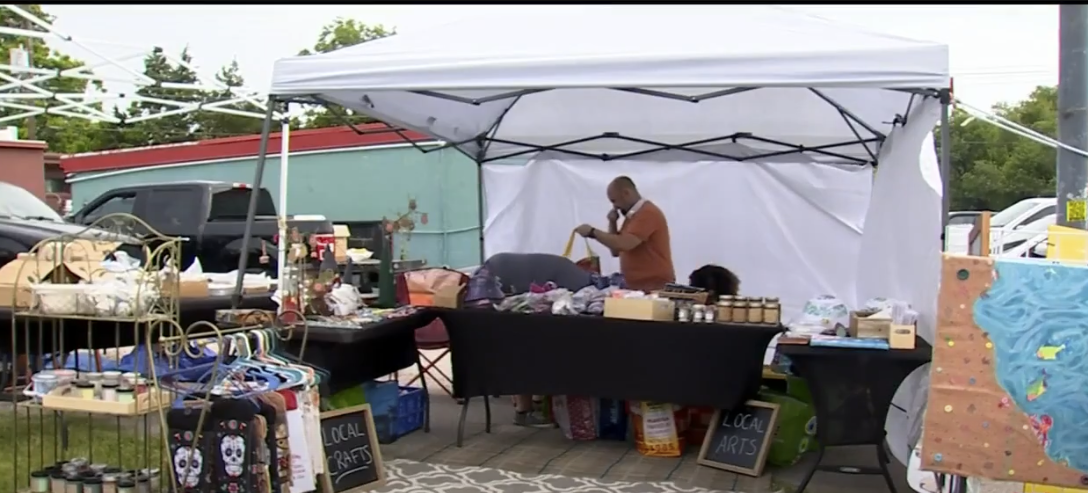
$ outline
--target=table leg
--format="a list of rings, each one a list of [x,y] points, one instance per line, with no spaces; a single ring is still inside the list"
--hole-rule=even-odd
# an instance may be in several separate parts
[[[887,452],[883,443],[875,445],[877,452],[877,456],[880,463],[879,465],[881,473],[884,478],[890,492],[893,493],[897,493],[897,489],[895,485],[892,477],[888,469],[888,465],[890,462]]]
[[[471,398],[464,398],[463,400],[457,435],[457,439],[456,444],[458,448],[462,447],[463,441],[464,430],[465,426],[470,402]]]
[[[489,399],[489,396],[485,395],[483,398],[485,407],[485,433],[491,433],[491,411]]]
[[[424,432],[429,434],[430,428],[431,407],[430,396],[422,361],[417,350],[416,355],[416,360],[417,368],[419,372],[421,385],[423,393],[423,401],[425,409],[424,426]]]

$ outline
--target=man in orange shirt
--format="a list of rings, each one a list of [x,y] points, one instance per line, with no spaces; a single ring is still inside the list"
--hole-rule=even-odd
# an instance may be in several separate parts
[[[642,198],[630,177],[622,176],[612,181],[607,188],[607,195],[614,207],[608,214],[609,227],[607,231],[599,230],[587,224],[580,225],[576,230],[579,235],[597,240],[620,258],[620,271],[630,288],[649,292],[661,289],[667,284],[676,281],[671,254],[670,236],[667,221],[662,211],[654,204]],[[618,220],[621,215],[625,218],[622,227],[617,227]]]

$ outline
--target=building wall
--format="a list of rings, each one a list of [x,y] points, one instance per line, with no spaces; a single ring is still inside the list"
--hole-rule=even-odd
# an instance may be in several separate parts
[[[36,196],[44,200],[46,195],[44,164],[45,143],[40,141],[0,141],[0,180],[25,189]]]
[[[416,229],[408,242],[404,236],[395,239],[394,251],[407,248],[407,258],[425,258],[429,265],[470,266],[479,264],[479,231],[476,164],[452,148],[423,153],[407,143],[360,148],[294,153],[289,156],[288,214],[321,214],[334,221],[361,221],[395,217],[407,211],[409,199],[415,198],[418,211],[427,213],[427,225],[416,219]],[[253,183],[256,157],[179,164],[82,174],[70,178],[73,206],[76,211],[102,193],[121,186],[200,179],[233,182]],[[262,183],[279,202],[279,157],[271,155],[266,162]]]

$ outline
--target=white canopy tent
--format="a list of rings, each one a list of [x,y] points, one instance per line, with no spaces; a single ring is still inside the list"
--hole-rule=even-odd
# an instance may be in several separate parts
[[[802,13],[771,6],[552,6],[519,10],[517,14],[473,18],[420,32],[400,34],[325,54],[281,59],[274,67],[271,97],[284,101],[335,103],[399,127],[430,135],[463,152],[478,163],[547,155],[623,163],[668,152],[670,157],[657,162],[698,161],[765,163],[790,157],[816,166],[879,165],[864,220],[851,302],[879,296],[908,300],[922,313],[922,336],[933,340],[942,217],[947,217],[947,180],[942,185],[930,134],[938,119],[946,123],[950,83],[947,46],[857,30]],[[908,452],[906,423],[916,417],[924,400],[925,385],[918,371],[896,398],[909,413],[888,419],[893,453],[904,463]],[[481,241],[485,243],[492,223],[481,189]],[[942,125],[943,167],[948,167],[948,125]],[[265,156],[262,145],[254,186],[260,186]]]

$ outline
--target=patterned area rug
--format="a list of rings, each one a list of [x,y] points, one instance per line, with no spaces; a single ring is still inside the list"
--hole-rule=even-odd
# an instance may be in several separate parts
[[[464,467],[416,462],[398,459],[385,463],[387,478],[386,486],[376,491],[380,493],[726,493],[720,491],[694,487],[683,487],[670,482],[625,482],[588,478],[541,474],[525,474],[497,469],[478,467]]]

